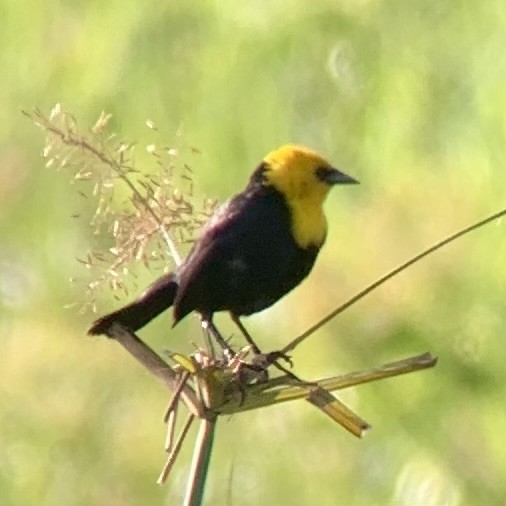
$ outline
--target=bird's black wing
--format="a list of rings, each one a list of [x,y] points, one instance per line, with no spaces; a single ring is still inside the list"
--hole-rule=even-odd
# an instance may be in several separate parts
[[[210,313],[226,309],[238,315],[250,314],[268,307],[298,284],[309,272],[314,262],[318,249],[303,250],[296,245],[292,235],[290,213],[282,196],[274,190],[262,187],[241,193],[229,200],[209,222],[200,239],[179,272],[179,287],[174,304],[174,318],[176,323],[193,310]]]

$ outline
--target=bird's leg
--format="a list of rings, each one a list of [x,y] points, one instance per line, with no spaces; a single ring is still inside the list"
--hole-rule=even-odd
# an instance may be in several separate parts
[[[277,352],[277,351],[266,354],[263,354],[249,333],[236,314],[230,312],[231,319],[238,327],[248,343],[250,344],[254,352],[257,357],[253,360],[254,364],[266,368],[274,363],[279,359],[283,359],[292,366],[292,362],[289,356],[281,352]]]
[[[235,353],[228,343],[223,337],[217,328],[213,323],[211,315],[202,313],[202,326],[204,330],[210,333],[228,356],[231,357],[235,356]]]
[[[231,312],[230,311],[230,316],[232,320],[237,326],[245,338],[247,342],[251,345],[253,352],[257,355],[261,354],[261,351],[247,330],[242,323],[237,315]]]
[[[202,316],[201,323],[201,327],[203,335],[203,338],[209,351],[211,356],[214,358],[216,357],[215,344],[211,336],[211,334],[209,330],[206,326],[204,318]]]

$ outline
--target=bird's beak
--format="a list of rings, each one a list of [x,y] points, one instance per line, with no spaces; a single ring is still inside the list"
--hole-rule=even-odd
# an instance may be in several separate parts
[[[334,168],[333,168],[325,175],[325,179],[328,184],[359,184],[359,181],[344,173]]]

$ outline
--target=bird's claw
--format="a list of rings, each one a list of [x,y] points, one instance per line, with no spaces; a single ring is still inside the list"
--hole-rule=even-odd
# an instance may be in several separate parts
[[[290,356],[286,354],[281,351],[274,351],[267,353],[260,353],[255,355],[252,360],[252,364],[261,368],[266,369],[271,365],[278,360],[282,360],[286,362],[292,369],[293,365],[293,362]]]

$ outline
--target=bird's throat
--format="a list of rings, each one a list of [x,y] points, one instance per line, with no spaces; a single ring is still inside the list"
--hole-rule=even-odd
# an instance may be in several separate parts
[[[309,199],[298,199],[289,203],[292,222],[292,232],[297,245],[304,249],[313,246],[319,247],[324,243],[327,231],[327,221],[322,206],[320,202],[306,201]]]

